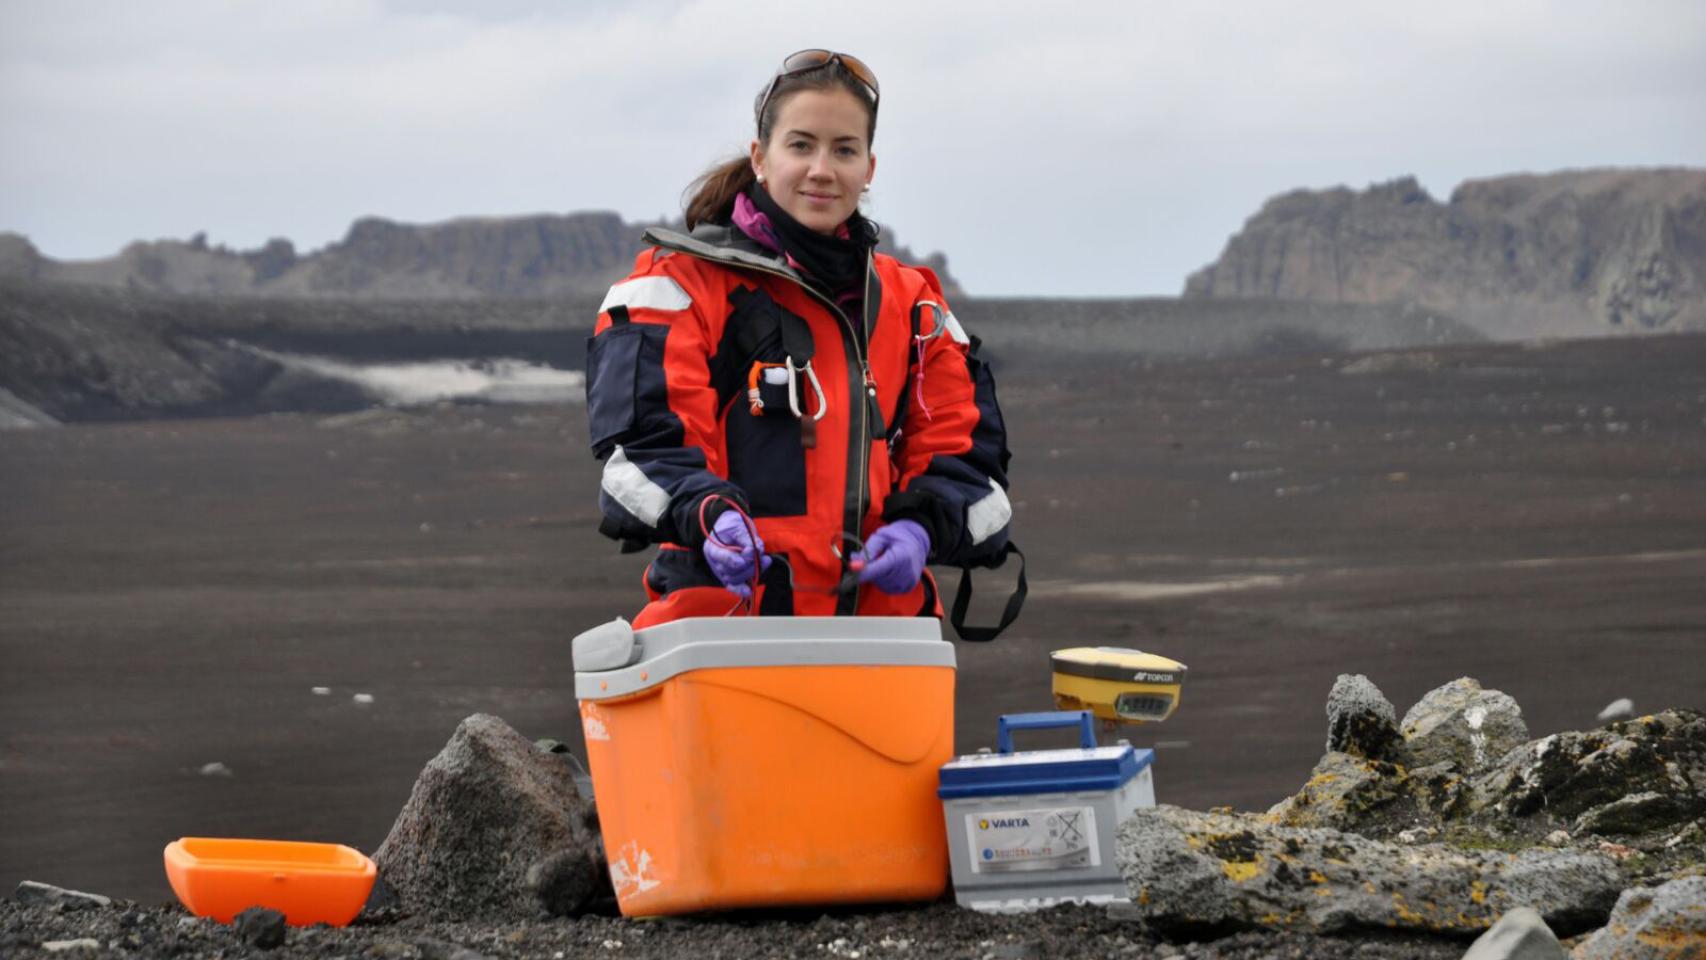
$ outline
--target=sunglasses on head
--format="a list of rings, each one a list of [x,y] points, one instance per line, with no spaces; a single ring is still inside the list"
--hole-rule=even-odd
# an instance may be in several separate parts
[[[783,62],[759,101],[756,116],[761,125],[764,111],[782,80],[804,74],[838,61],[851,75],[870,91],[873,113],[879,99],[879,87],[873,71],[864,63],[851,55],[823,49],[805,49],[789,55]]]

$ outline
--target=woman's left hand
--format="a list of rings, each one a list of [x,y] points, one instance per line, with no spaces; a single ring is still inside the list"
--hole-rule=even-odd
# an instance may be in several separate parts
[[[897,520],[879,527],[866,541],[865,548],[853,556],[865,562],[859,574],[859,582],[869,584],[886,593],[901,594],[911,591],[918,583],[929,554],[931,544],[929,534],[920,524],[911,520]]]

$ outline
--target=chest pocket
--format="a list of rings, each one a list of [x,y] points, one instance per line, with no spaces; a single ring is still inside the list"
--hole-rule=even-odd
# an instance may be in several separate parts
[[[813,340],[805,320],[782,307],[762,289],[737,287],[728,297],[732,308],[710,370],[723,419],[730,480],[746,493],[752,516],[798,516],[807,512],[806,447],[802,440],[802,421],[792,413],[796,408],[809,417],[815,410],[816,396],[806,396],[806,377],[795,377],[791,398],[787,363],[798,369],[812,360]]]

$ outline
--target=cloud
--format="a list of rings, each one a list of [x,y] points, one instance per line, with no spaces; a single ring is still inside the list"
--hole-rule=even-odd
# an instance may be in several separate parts
[[[625,4],[374,2],[211,3],[166,0],[149,4],[24,2],[0,8],[0,228],[25,232],[53,256],[107,255],[131,238],[209,231],[215,240],[247,247],[281,234],[308,248],[333,240],[360,214],[424,221],[464,215],[612,208],[635,220],[678,211],[681,191],[698,172],[749,140],[751,99],[785,51],[822,44],[855,51],[878,71],[884,90],[872,211],[916,248],[948,250],[956,274],[976,293],[1171,294],[1267,196],[1298,186],[1357,185],[1414,172],[1439,196],[1464,177],[1588,165],[1700,163],[1706,143],[1697,108],[1706,93],[1706,7],[1692,2],[1589,3],[1541,0],[1429,5],[1084,2],[1057,9],[1030,3],[749,3],[730,0]]]

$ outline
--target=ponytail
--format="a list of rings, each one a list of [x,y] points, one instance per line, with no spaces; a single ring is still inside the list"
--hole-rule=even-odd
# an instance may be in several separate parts
[[[690,185],[688,192],[693,195],[684,208],[686,228],[690,231],[702,223],[728,223],[732,216],[736,197],[751,187],[756,181],[749,157],[743,154],[713,167]]]

